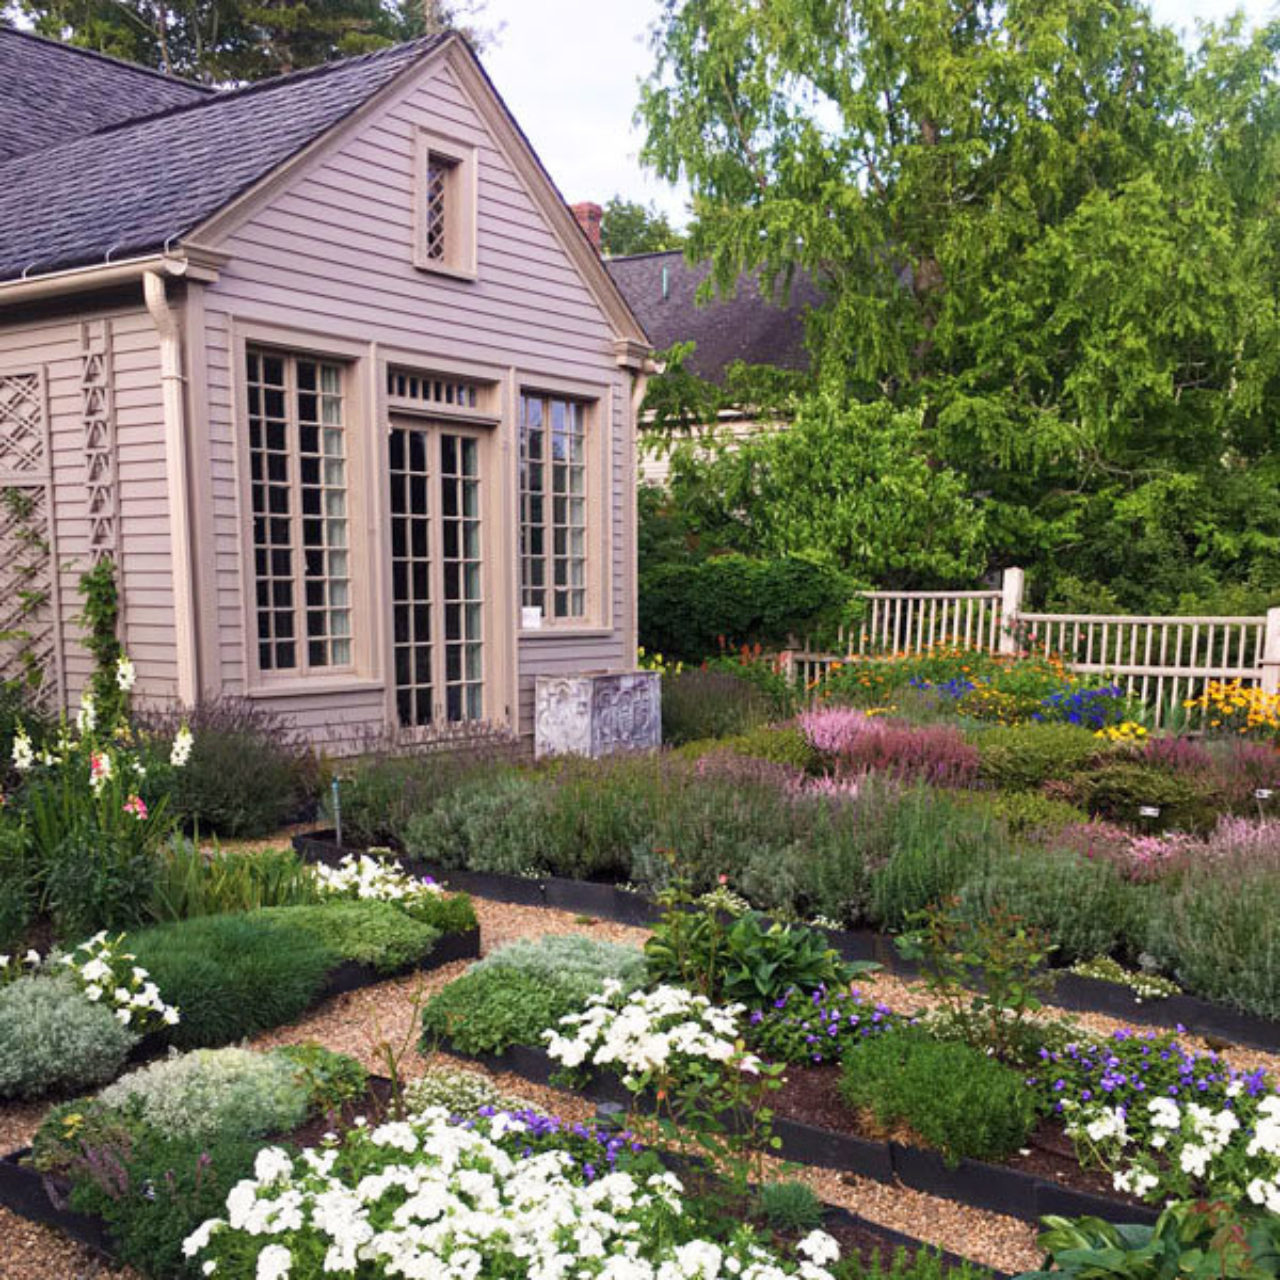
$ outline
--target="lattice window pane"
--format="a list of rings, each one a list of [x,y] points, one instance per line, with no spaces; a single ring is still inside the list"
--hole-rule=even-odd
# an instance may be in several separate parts
[[[448,253],[449,219],[449,195],[457,165],[455,161],[430,152],[427,157],[425,179],[423,229],[423,252],[428,261],[445,262]]]
[[[554,619],[578,619],[586,615],[586,526],[587,522],[585,408],[579,401],[525,395],[521,399],[519,468],[521,509],[520,540],[522,604],[541,608],[544,615]]]
[[[430,522],[432,517],[430,452],[431,438],[426,430],[396,428],[391,431],[389,468],[391,492],[393,604],[393,641],[396,705],[399,722],[406,726],[427,726],[434,720],[432,584],[430,558],[432,542]]]
[[[301,670],[349,666],[353,660],[350,571],[348,551],[348,484],[340,366],[303,357],[251,350],[247,356],[248,417],[259,667],[264,671]]]

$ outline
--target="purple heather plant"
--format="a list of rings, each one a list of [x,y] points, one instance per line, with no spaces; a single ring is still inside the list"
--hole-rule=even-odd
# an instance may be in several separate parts
[[[839,777],[873,772],[903,779],[921,779],[938,785],[963,786],[971,784],[979,773],[980,753],[956,728],[946,725],[913,726],[896,720],[873,717],[849,708],[832,708],[805,713],[799,718],[802,731],[813,749],[828,760]]]

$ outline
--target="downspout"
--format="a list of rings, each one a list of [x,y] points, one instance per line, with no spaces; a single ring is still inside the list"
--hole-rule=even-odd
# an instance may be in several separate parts
[[[185,706],[195,705],[198,695],[198,664],[186,419],[181,326],[168,301],[164,276],[156,271],[146,271],[143,277],[145,303],[159,336],[167,487],[169,500],[172,573],[174,600],[178,701]]]
[[[628,518],[633,553],[638,549],[638,534],[639,442],[641,406],[644,400],[650,375],[660,370],[651,358],[646,358],[640,367],[631,369],[632,384],[629,409],[630,449],[632,464],[628,500]],[[629,608],[629,622],[626,640],[626,664],[630,669],[638,663],[639,566],[637,561],[631,576]]]

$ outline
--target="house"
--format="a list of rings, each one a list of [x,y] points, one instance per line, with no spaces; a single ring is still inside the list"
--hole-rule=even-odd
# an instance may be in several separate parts
[[[808,370],[809,359],[805,344],[805,314],[822,300],[820,290],[807,278],[796,279],[785,302],[772,299],[754,276],[743,276],[731,296],[717,297],[701,306],[696,298],[709,273],[709,263],[690,264],[679,250],[607,258],[607,270],[658,351],[665,351],[678,342],[694,342],[694,351],[684,367],[707,381],[722,385],[728,367],[735,362],[798,371]],[[643,482],[662,484],[668,474],[667,441],[653,437],[646,439],[641,429],[639,470]],[[720,432],[742,437],[765,427],[735,408],[721,414]]]
[[[90,669],[76,632],[79,575],[102,556],[115,560],[123,605],[122,638],[138,669],[137,698],[188,705],[223,695],[244,696],[288,717],[317,742],[394,731],[412,740],[477,722],[530,732],[536,676],[631,668],[636,653],[634,429],[649,341],[464,39],[448,33],[229,91],[212,91],[95,54],[0,27],[0,490],[0,634],[19,622],[57,703],[74,703]]]

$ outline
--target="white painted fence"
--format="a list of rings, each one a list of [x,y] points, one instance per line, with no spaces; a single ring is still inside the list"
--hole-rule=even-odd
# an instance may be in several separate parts
[[[1071,672],[1117,681],[1150,710],[1157,726],[1180,712],[1184,702],[1200,697],[1210,681],[1237,681],[1280,694],[1280,607],[1256,617],[1059,614],[1022,611],[1025,576],[1020,569],[1005,570],[1001,588],[977,591],[866,591],[867,614],[857,631],[842,637],[843,653],[814,653],[803,647],[787,655],[788,667],[797,687],[814,688],[834,662],[878,655],[919,653],[939,645],[1014,655],[1019,653],[1057,656]]]

